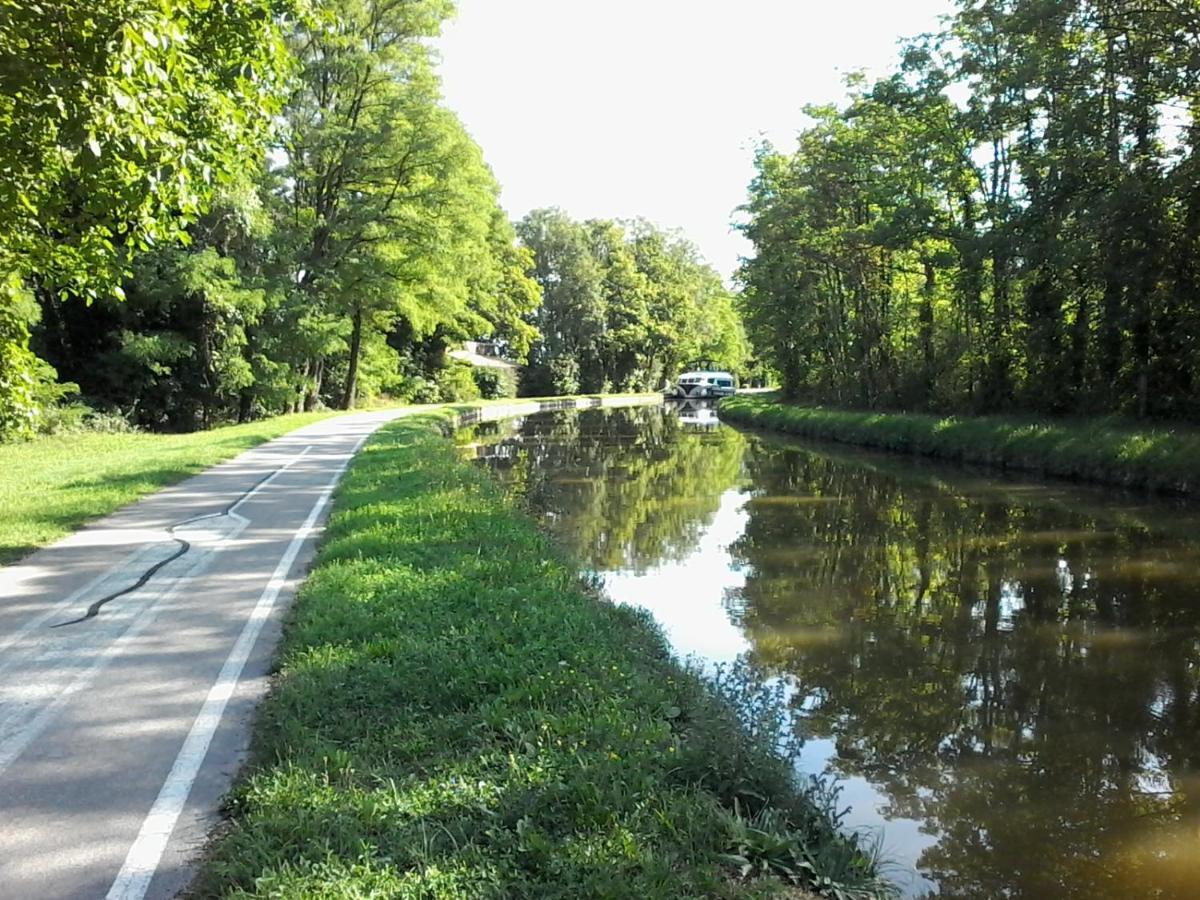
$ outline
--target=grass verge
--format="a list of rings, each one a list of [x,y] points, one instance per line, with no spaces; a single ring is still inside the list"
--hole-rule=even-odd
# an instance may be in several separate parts
[[[246,424],[181,435],[138,433],[105,434],[93,433],[46,437],[23,443],[0,444],[0,565],[8,564],[141,497],[182,480],[265,441],[325,417],[329,412],[283,416]]]
[[[736,690],[705,682],[673,661],[662,636],[647,615],[600,601],[555,544],[515,508],[488,474],[461,460],[445,434],[456,415],[442,410],[399,420],[377,433],[354,462],[342,483],[314,570],[299,593],[281,645],[276,683],[257,720],[252,760],[228,803],[229,821],[193,887],[197,897],[364,898],[496,897],[803,897],[807,888],[826,896],[869,897],[887,894],[855,840],[838,835],[829,808],[795,786],[788,767],[747,723],[768,707],[730,702]]]
[[[1114,418],[1039,420],[1005,417],[965,417],[896,413],[863,412],[791,405],[770,394],[732,397],[720,403],[720,416],[726,421],[792,434],[944,459],[1166,493],[1193,494],[1200,492],[1200,433],[1188,429],[1141,427]]]

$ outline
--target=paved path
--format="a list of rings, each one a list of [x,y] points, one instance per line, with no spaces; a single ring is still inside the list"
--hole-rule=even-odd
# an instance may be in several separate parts
[[[163,492],[153,495],[0,572],[0,900],[171,897],[188,882],[190,865],[217,817],[218,802],[245,755],[251,712],[264,691],[282,614],[312,551],[312,537],[327,513],[330,494],[356,448],[373,430],[402,410],[335,417],[284,436]]]

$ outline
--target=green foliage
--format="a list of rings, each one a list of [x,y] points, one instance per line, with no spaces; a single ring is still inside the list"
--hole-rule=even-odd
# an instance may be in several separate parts
[[[787,883],[802,886],[819,896],[839,900],[867,900],[898,896],[897,891],[876,874],[877,860],[862,851],[854,840],[830,840],[815,846],[811,836],[794,828],[780,810],[765,808],[752,815],[746,815],[736,806],[729,818],[729,844],[725,859],[734,866],[743,878],[776,877]]]
[[[1051,413],[1121,412],[1162,417],[1193,416],[1200,359],[1187,339],[1200,319],[1197,258],[1200,198],[1196,190],[1200,69],[1191,51],[1200,39],[1200,19],[1191,5],[1032,0],[963,1],[941,34],[909,43],[900,73],[872,84],[854,75],[845,105],[808,109],[812,121],[790,153],[763,146],[749,197],[745,230],[756,251],[743,267],[744,309],[751,335],[793,396],[856,407],[988,411],[1019,408]]]
[[[302,69],[287,109],[282,151],[287,160],[273,189],[292,301],[344,324],[338,404],[349,408],[355,401],[364,344],[401,331],[407,345],[431,338],[475,337],[497,331],[522,354],[535,333],[522,320],[537,300],[536,290],[520,271],[525,259],[514,246],[512,228],[498,210],[498,188],[478,149],[455,116],[441,105],[428,42],[451,9],[443,0],[395,3],[374,0],[319,3],[312,19],[294,32],[289,40]],[[323,374],[327,353],[307,361],[309,370]]]
[[[406,384],[443,379],[445,349],[459,340],[492,335],[517,359],[526,355],[537,331],[527,320],[541,298],[537,284],[524,273],[530,261],[497,203],[498,189],[477,147],[440,100],[429,43],[451,8],[441,0],[304,3],[305,16],[292,20],[285,2],[251,0],[228,12],[219,4],[124,0],[91,16],[75,3],[39,4],[8,21],[12,40],[39,47],[49,32],[25,38],[35,19],[57,5],[80,45],[63,75],[30,64],[5,84],[15,92],[7,123],[0,104],[0,160],[16,168],[38,155],[16,146],[22,135],[48,136],[47,154],[62,156],[60,169],[38,164],[40,200],[0,195],[0,228],[5,225],[4,201],[18,205],[11,237],[0,231],[0,273],[6,264],[33,285],[44,314],[32,345],[101,410],[118,410],[144,427],[183,431],[288,411],[350,405],[357,399],[404,393]],[[434,396],[474,397],[470,383],[459,376]],[[59,109],[68,122],[37,130],[29,119]],[[22,216],[38,218],[36,230],[17,233]],[[286,103],[278,103],[286,72]],[[95,301],[85,309],[73,295]]]
[[[0,286],[0,439],[28,437],[35,431],[40,408],[37,398],[38,360],[29,349],[30,327],[36,319],[36,309],[31,298],[15,277],[9,276]]]
[[[731,712],[711,689],[675,664],[662,638],[644,614],[594,600],[550,540],[515,510],[487,475],[463,462],[436,430],[451,419],[442,414],[398,421],[370,441],[345,477],[316,567],[300,595],[283,643],[279,678],[258,719],[253,762],[230,804],[230,826],[204,864],[196,896],[449,896],[764,897],[781,893],[778,880],[736,884],[723,858],[733,829],[714,792],[691,782],[684,772],[706,772],[709,723],[729,720]],[[805,803],[793,790],[777,792],[782,762],[765,770],[737,773],[746,790],[787,806]]]
[[[623,225],[599,219],[577,224],[559,210],[534,210],[517,227],[522,241],[532,253],[532,273],[541,287],[544,301],[533,319],[543,338],[533,346],[524,393],[659,389],[690,360],[709,357],[730,370],[740,370],[749,358],[749,347],[732,295],[724,288],[718,275],[700,260],[695,247],[677,235],[664,233],[643,221]]]
[[[746,395],[722,400],[719,412],[729,421],[785,432],[960,462],[981,463],[1042,474],[1166,492],[1191,494],[1200,491],[1200,435],[1187,428],[1142,427],[1110,418],[1070,420],[1036,419],[992,416],[950,417],[904,413],[858,412],[785,404],[773,395]]]
[[[91,299],[116,293],[132,253],[182,238],[186,225],[206,208],[212,189],[262,155],[266,131],[275,112],[287,63],[278,26],[289,4],[273,0],[215,3],[204,0],[44,0],[0,2],[0,57],[6,60],[0,85],[0,155],[6,175],[0,181],[0,269]]]
[[[517,396],[517,383],[515,375],[509,370],[505,369],[479,367],[474,369],[472,374],[482,399],[494,399],[511,398]]]
[[[474,376],[472,367],[468,364],[456,361],[451,363],[438,371],[435,380],[437,385],[439,402],[461,402],[480,399],[481,392]]]
[[[73,413],[61,405],[79,389],[74,383],[58,383],[56,371],[30,350],[30,332],[41,316],[36,303],[17,277],[10,275],[0,286],[0,441],[27,438],[39,433],[52,433],[64,427],[64,417],[82,419],[88,411],[85,406]]]

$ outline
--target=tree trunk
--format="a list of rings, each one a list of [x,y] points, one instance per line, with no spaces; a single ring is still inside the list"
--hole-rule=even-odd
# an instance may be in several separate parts
[[[986,392],[988,405],[993,409],[1008,406],[1010,402],[1010,365],[1008,339],[1010,328],[1009,292],[1010,286],[1009,260],[1006,254],[997,246],[992,252],[992,298],[993,304],[990,335],[988,388]]]
[[[354,405],[357,387],[357,378],[363,331],[363,315],[361,309],[355,309],[350,347],[348,368],[342,400],[342,408],[346,410],[352,409]]]
[[[253,406],[253,389],[248,387],[242,390],[239,397],[239,403],[237,417],[237,422],[241,424],[249,421]]]
[[[934,404],[935,379],[934,328],[934,299],[936,288],[936,270],[932,260],[926,259],[924,263],[924,281],[920,309],[920,339],[923,357],[924,403],[927,408],[932,408]]]
[[[320,401],[325,364],[325,357],[320,357],[312,362],[311,374],[308,384],[307,393],[304,399],[303,409],[307,412],[315,411]]]

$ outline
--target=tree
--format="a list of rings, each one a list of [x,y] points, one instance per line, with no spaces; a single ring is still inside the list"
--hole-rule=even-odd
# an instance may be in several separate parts
[[[1192,3],[1097,0],[963,0],[943,32],[908,44],[900,73],[872,84],[853,77],[845,105],[815,109],[792,154],[763,148],[749,196],[745,229],[756,250],[744,267],[745,311],[752,335],[793,394],[854,406],[978,410],[1021,408],[1047,412],[1120,412],[1143,416],[1188,416],[1200,409],[1189,396],[1198,363],[1186,334],[1199,308],[1190,264],[1195,202],[1195,139],[1189,112],[1200,97],[1200,65],[1194,50],[1198,16]]]
[[[91,299],[116,290],[135,251],[176,240],[205,207],[213,189],[262,153],[264,133],[277,109],[281,80],[287,67],[278,24],[289,4],[275,0],[214,3],[204,0],[114,0],[99,4],[80,0],[0,1],[0,138],[0,269]]]
[[[114,0],[100,4],[69,0],[0,0],[0,278],[4,279],[4,367],[0,377],[0,408],[24,410],[0,423],[0,436],[28,431],[39,415],[37,397],[53,397],[55,372],[28,351],[28,332],[38,316],[28,313],[25,290],[33,288],[43,305],[51,298],[77,296],[89,301],[120,294],[135,254],[185,238],[188,225],[205,210],[213,192],[262,152],[264,136],[278,107],[281,80],[288,68],[279,28],[291,5],[285,0],[246,0],[234,4],[199,0]]]
[[[384,335],[400,321],[413,340],[442,332],[460,332],[482,321],[471,305],[513,278],[511,241],[496,224],[497,187],[478,150],[454,115],[441,106],[426,39],[435,34],[451,7],[441,0],[357,0],[325,4],[290,39],[301,68],[298,86],[285,110],[284,165],[277,199],[293,238],[291,253],[295,288],[308,304],[344,322],[344,365],[337,401],[344,409],[354,405],[364,348],[373,344],[376,353],[387,353]],[[492,312],[510,319],[526,309],[518,287],[510,297],[513,309],[493,301]],[[308,364],[318,394],[327,359]],[[527,342],[530,332],[512,325],[514,339]]]
[[[534,210],[517,226],[518,233],[533,255],[532,274],[542,288],[543,303],[534,320],[543,337],[534,345],[526,388],[532,393],[649,389],[658,388],[687,363],[704,357],[737,372],[749,360],[749,346],[734,299],[714,270],[701,260],[694,245],[675,234],[664,232],[643,220],[623,223],[597,219],[577,224],[559,209]]]

